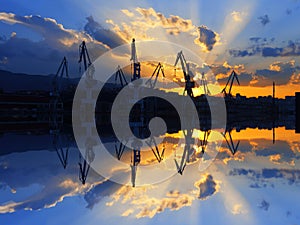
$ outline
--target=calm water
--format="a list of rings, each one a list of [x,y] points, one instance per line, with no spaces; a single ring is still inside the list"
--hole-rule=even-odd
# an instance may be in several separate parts
[[[132,176],[128,178],[128,185],[121,185],[108,180],[97,173],[85,163],[77,148],[71,132],[65,132],[57,136],[48,132],[30,133],[5,133],[1,135],[0,178],[0,224],[54,224],[155,224],[159,223],[190,224],[300,224],[300,194],[300,166],[299,162],[300,152],[300,133],[280,127],[275,130],[275,143],[273,143],[273,130],[245,129],[238,132],[234,129],[226,135],[227,143],[222,135],[216,131],[206,133],[195,129],[191,134],[187,160],[182,161],[185,148],[179,142],[187,134],[181,131],[166,135],[165,141],[152,150],[141,152],[141,159],[136,171],[136,184],[144,177],[140,168],[154,165],[162,168],[152,173],[163,173],[171,168],[174,173],[162,182],[140,187],[132,187]],[[119,152],[120,144],[112,138],[105,138],[106,146],[114,157]],[[213,154],[220,143],[221,147],[217,149],[218,153],[212,163],[206,168],[201,167],[205,155]],[[129,165],[132,160],[132,150],[125,148],[119,160]],[[182,174],[176,173],[181,169]]]

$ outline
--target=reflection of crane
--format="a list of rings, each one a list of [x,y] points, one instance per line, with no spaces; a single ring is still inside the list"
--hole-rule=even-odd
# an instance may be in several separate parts
[[[93,146],[95,145],[95,141],[91,140],[93,139],[88,139],[86,145],[85,157],[83,158],[80,152],[79,155],[79,180],[82,182],[83,186],[86,182],[87,177],[89,172],[90,166],[90,162],[91,164],[95,157],[95,151],[94,153]]]
[[[152,75],[149,79],[149,80],[146,81],[146,84],[149,84],[150,88],[154,88],[156,84],[159,74],[160,70],[162,73],[163,77],[165,77],[164,70],[163,71],[163,67],[160,62],[159,64],[158,62],[158,64]],[[152,79],[155,74],[156,72],[156,76],[154,80],[152,80]]]
[[[182,51],[180,51],[177,55],[176,61],[175,62],[174,66],[175,68],[177,64],[180,59],[181,67],[184,75],[185,83],[185,87],[184,92],[185,94],[185,90],[189,96],[192,97],[193,97],[193,93],[192,88],[196,87],[195,86],[195,82],[193,81],[191,81],[190,73],[189,69],[189,65],[186,61]]]
[[[193,131],[189,129],[187,129],[187,133],[186,134],[184,130],[183,133],[184,134],[186,143],[184,145],[184,150],[181,158],[180,165],[178,163],[176,159],[174,159],[177,169],[178,173],[181,175],[183,175],[183,172],[186,166],[186,163],[189,163],[190,159],[190,155],[191,156],[193,152],[193,148],[191,148],[192,142],[193,140],[192,135]]]
[[[202,152],[203,153],[204,153],[208,143],[208,139],[211,132],[211,130],[206,131],[208,130],[204,131],[204,134],[203,139],[200,139],[200,145]]]
[[[119,67],[118,65],[117,70],[115,74],[115,83],[117,83],[118,78],[119,78],[121,86],[122,87],[124,87],[126,83],[127,86],[128,83],[122,70],[120,66]]]
[[[231,91],[233,84],[235,78],[239,86],[240,84],[240,83],[237,75],[234,70],[233,70],[231,74],[228,78],[228,80],[223,90],[222,89],[222,94],[223,92],[225,96],[229,96],[230,97],[232,96]],[[230,81],[230,85],[228,93],[226,90],[229,83]]]
[[[137,167],[141,160],[141,148],[143,144],[139,140],[135,140],[132,144],[133,150],[132,149],[131,162],[131,166],[130,164],[132,174],[131,176],[132,182],[132,186],[135,187],[136,175],[137,171]]]
[[[237,152],[240,142],[239,140],[236,145],[234,144],[231,133],[231,129],[229,132],[227,129],[223,135],[229,148],[233,155]],[[226,134],[228,134],[229,138],[229,141],[228,139]]]
[[[200,85],[203,86],[205,96],[206,95],[211,95],[211,93],[208,88],[207,80],[205,76],[204,72],[202,72],[202,76],[200,81]]]
[[[56,133],[54,136],[53,140],[53,144],[60,161],[64,169],[66,169],[68,161],[69,146],[65,147],[67,148],[62,147],[62,139],[61,141],[59,133]]]
[[[140,70],[141,72],[140,62],[138,62],[136,48],[135,43],[135,39],[133,38],[131,46],[131,59],[130,59],[133,63],[133,71],[131,81],[133,81],[140,78]]]
[[[121,160],[121,158],[124,152],[126,145],[124,145],[121,141],[118,148],[116,144],[115,145],[115,150],[116,156],[118,160]]]
[[[150,139],[150,141],[145,143],[147,143],[147,144],[151,149],[154,155],[159,163],[164,159],[164,154],[165,150],[164,146],[163,149],[161,153],[160,152],[158,148],[155,140],[153,136],[151,136]],[[152,147],[153,144],[155,147],[155,151]]]
[[[140,149],[134,149],[133,151],[132,149],[131,163],[131,167],[132,175],[131,180],[132,178],[132,186],[135,187],[135,183],[136,177],[137,167],[140,162],[141,158]]]

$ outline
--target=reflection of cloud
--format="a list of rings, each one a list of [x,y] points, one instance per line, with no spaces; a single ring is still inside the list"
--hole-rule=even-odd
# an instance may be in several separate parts
[[[204,177],[204,178],[199,181],[195,183],[195,186],[199,188],[200,192],[198,198],[202,200],[206,199],[210,196],[214,195],[217,191],[217,184],[214,180],[212,176],[212,175],[209,174]]]
[[[279,169],[273,168],[275,169],[269,169],[265,168],[261,170],[245,169],[238,169],[236,168],[232,170],[229,173],[230,176],[246,176],[255,183],[251,185],[252,188],[256,187],[258,188],[264,186],[268,180],[275,179],[280,179],[287,180],[289,185],[298,184],[300,183],[300,172],[299,170],[287,169]]]
[[[103,197],[112,195],[118,190],[122,187],[121,185],[108,180],[96,185],[84,195],[86,196],[84,197],[88,204],[87,208],[93,208],[94,205],[100,201]]]
[[[271,203],[266,202],[268,201],[262,200],[261,204],[257,207],[261,208],[263,210],[268,211],[270,204]]]
[[[81,194],[88,190],[95,181],[102,179],[91,170],[86,185],[82,185],[78,178],[78,169],[76,163],[74,168],[69,166],[65,171],[61,166],[55,151],[41,151],[19,153],[17,157],[15,154],[8,155],[4,158],[0,157],[0,168],[1,178],[0,182],[5,184],[16,192],[12,195],[11,199],[14,203],[9,202],[1,205],[0,210],[8,212],[12,212],[22,210],[41,210],[39,209],[54,207],[58,202],[62,202],[65,197],[74,196]],[[69,155],[69,160],[77,160],[71,157],[73,155]],[[33,188],[33,184],[37,185],[39,188]]]
[[[182,208],[182,207],[191,206],[193,199],[194,201],[194,195],[187,193],[188,194],[181,193],[177,190],[170,191],[166,193],[165,197],[154,197],[146,192],[151,191],[152,188],[135,188],[124,186],[121,188],[112,195],[113,201],[106,204],[109,206],[113,206],[118,200],[124,204],[126,203],[129,204],[130,209],[123,212],[121,216],[128,216],[133,214],[137,218],[147,217],[152,218],[158,213],[164,212],[167,209],[172,210],[178,210]]]
[[[236,215],[244,213],[246,213],[246,211],[244,210],[242,205],[240,204],[235,204],[232,209],[231,212],[232,214]]]
[[[9,203],[1,205],[0,206],[0,214],[11,213],[15,212],[15,208],[22,203],[9,202]]]

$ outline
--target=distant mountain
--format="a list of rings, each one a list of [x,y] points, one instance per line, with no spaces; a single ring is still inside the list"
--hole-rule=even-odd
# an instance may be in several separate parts
[[[23,90],[34,90],[49,91],[53,89],[52,84],[53,79],[54,75],[53,74],[47,75],[32,75],[20,73],[13,73],[8,71],[0,70],[0,90],[4,91],[5,92],[11,92]],[[79,78],[74,78],[70,79],[62,78],[61,83],[62,81],[62,86],[60,87],[64,88],[70,85],[75,85],[79,82]]]

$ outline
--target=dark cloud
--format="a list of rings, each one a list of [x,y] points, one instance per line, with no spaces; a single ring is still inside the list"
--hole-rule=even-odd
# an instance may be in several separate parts
[[[300,44],[299,42],[295,42],[290,40],[287,45],[288,46],[282,47],[267,47],[262,49],[262,56],[265,57],[276,57],[295,56],[299,56],[300,54]]]
[[[263,200],[262,201],[258,207],[266,211],[268,211],[269,207],[270,207],[270,203],[266,202],[268,201]]]
[[[55,73],[63,57],[66,56],[69,62],[70,71],[71,75],[79,76],[78,61],[78,45],[85,39],[92,60],[94,60],[109,48],[100,42],[96,41],[88,34],[84,32],[64,28],[62,24],[57,23],[57,21],[51,18],[44,18],[40,16],[20,16],[10,13],[1,13],[0,21],[7,22],[9,27],[16,24],[29,28],[32,31],[40,35],[41,39],[37,41],[33,41],[25,38],[18,38],[18,36],[14,36],[0,41],[0,60],[6,63],[1,63],[1,69],[8,70],[14,72],[20,72],[34,74],[48,74]]]
[[[211,196],[216,192],[216,188],[217,184],[216,183],[211,175],[207,175],[206,179],[205,180],[200,182],[198,186],[200,190],[200,192],[198,198],[201,199],[205,199],[210,196]]]
[[[195,43],[197,43],[206,47],[206,50],[211,51],[216,43],[217,41],[217,33],[216,33],[208,28],[209,27],[203,26],[199,26],[201,27],[198,27],[199,36],[198,37],[195,41]]]
[[[270,23],[270,20],[268,15],[266,14],[263,16],[258,17],[258,20],[260,20],[261,24],[264,26],[269,23]]]
[[[259,48],[253,48],[244,50],[239,50],[233,49],[229,50],[229,54],[234,57],[240,57],[253,56],[258,54],[256,53],[258,53],[262,50]]]
[[[84,27],[84,30],[96,40],[101,42],[105,44],[111,48],[114,48],[120,45],[125,44],[125,41],[114,32],[108,29],[104,29],[98,22],[96,22],[92,16],[90,16],[86,18],[88,22],[87,23]]]
[[[264,38],[256,37],[251,37],[249,40],[253,43],[252,45],[244,49],[231,49],[227,52],[233,57],[242,57],[258,55],[265,57],[282,57],[295,56],[299,56],[300,54],[300,42],[298,41],[291,41],[293,40],[288,41],[287,45],[285,46],[274,46],[274,44],[275,38],[268,39]]]
[[[278,85],[282,85],[287,84],[290,80],[290,79],[294,74],[297,70],[293,61],[292,61],[284,63],[285,62],[276,62],[271,65],[270,64],[270,69],[268,69],[256,70],[256,74],[258,79],[258,82],[253,85],[255,86],[262,86],[269,85],[272,81],[276,81],[277,86]]]

